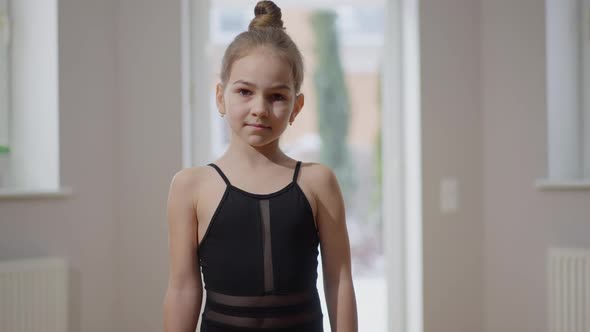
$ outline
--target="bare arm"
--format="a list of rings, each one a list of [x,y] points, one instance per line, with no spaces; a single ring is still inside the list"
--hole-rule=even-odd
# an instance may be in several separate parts
[[[327,166],[319,164],[317,172],[314,174],[316,186],[317,218],[318,229],[320,233],[321,250],[324,279],[324,286],[330,323],[333,332],[358,332],[358,323],[356,301],[351,269],[351,257],[349,239],[346,226],[344,200],[335,175]]]
[[[201,307],[202,293],[202,284],[196,249],[196,229],[197,225],[196,212],[193,196],[194,188],[194,176],[187,170],[182,170],[175,174],[171,182],[167,204],[168,241],[169,249],[169,280],[163,306],[165,332],[195,332]]]

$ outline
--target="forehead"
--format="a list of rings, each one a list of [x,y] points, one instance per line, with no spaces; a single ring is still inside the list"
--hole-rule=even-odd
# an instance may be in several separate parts
[[[258,87],[263,88],[273,86],[279,84],[284,84],[293,87],[292,71],[288,62],[274,52],[263,49],[258,49],[251,52],[247,55],[235,61],[232,67],[229,80],[231,84],[237,80],[241,80],[253,83]]]

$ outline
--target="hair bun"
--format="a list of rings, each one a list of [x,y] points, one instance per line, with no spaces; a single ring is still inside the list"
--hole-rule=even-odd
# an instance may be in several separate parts
[[[264,1],[259,1],[255,7],[254,11],[255,17],[250,23],[248,29],[250,30],[271,27],[284,29],[283,24],[281,10],[273,1],[266,0]]]

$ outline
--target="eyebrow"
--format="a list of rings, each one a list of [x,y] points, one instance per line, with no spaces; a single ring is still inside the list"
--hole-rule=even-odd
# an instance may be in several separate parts
[[[272,87],[270,88],[273,89],[284,89],[291,90],[291,87],[285,84],[279,84]],[[256,87],[256,85],[250,82],[242,80],[238,80],[234,82],[233,83],[233,84],[237,84],[239,83],[250,86]]]

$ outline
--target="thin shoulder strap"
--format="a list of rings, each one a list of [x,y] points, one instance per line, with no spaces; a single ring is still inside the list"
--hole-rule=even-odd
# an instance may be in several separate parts
[[[300,168],[300,166],[302,162],[300,161],[298,161],[296,165],[293,177],[293,182],[296,182],[297,178]]]
[[[209,163],[208,166],[211,166],[216,169],[219,174],[223,179],[227,185],[231,185],[230,181],[228,179],[224,173],[222,171],[217,165],[213,163]]]

